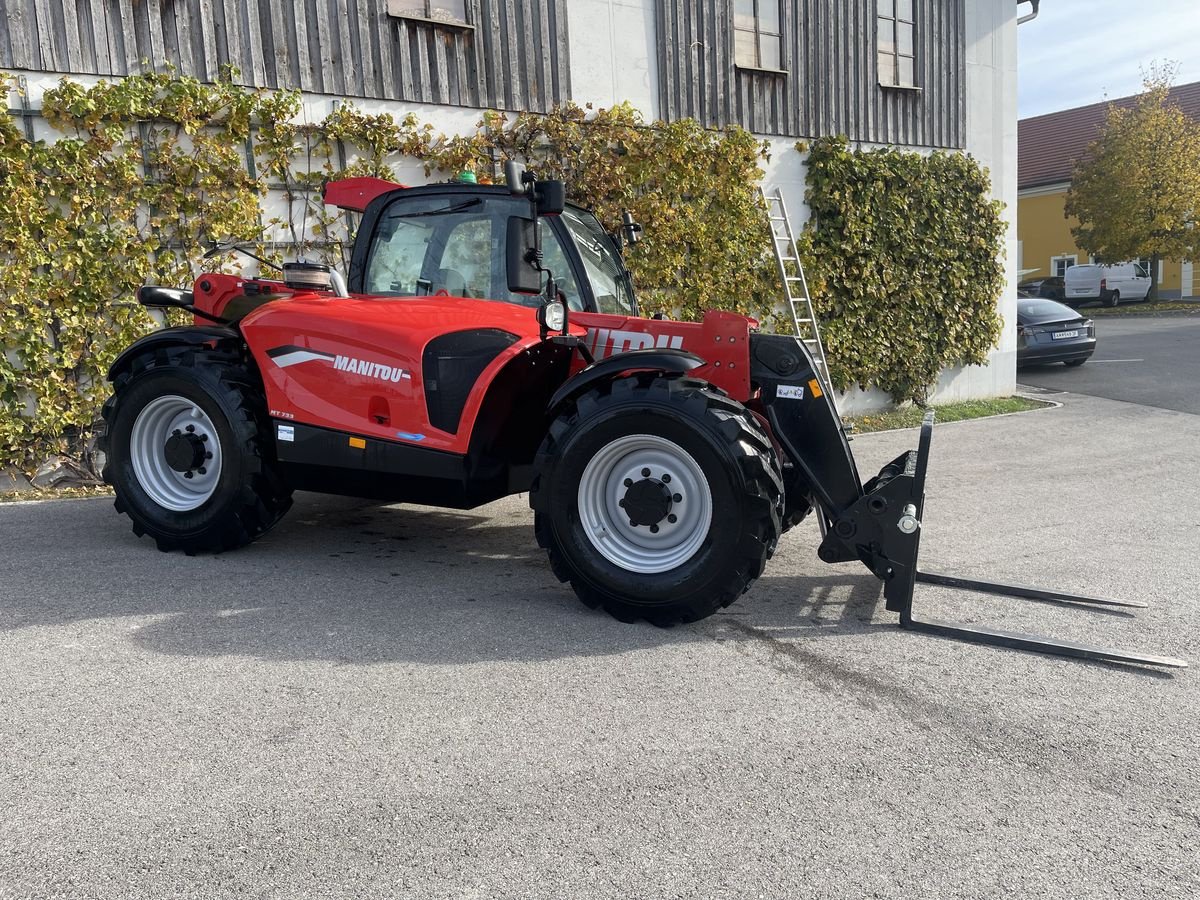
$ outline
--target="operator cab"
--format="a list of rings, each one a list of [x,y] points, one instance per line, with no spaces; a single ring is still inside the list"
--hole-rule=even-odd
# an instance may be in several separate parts
[[[350,270],[349,289],[352,293],[389,297],[449,296],[502,301],[536,308],[543,301],[538,296],[510,292],[506,262],[508,228],[529,215],[529,202],[514,196],[506,188],[465,184],[442,184],[394,190],[374,199],[365,210]],[[568,204],[559,215],[538,218],[543,268],[552,273],[571,310],[630,316],[638,315],[631,280],[616,245],[591,212]]]

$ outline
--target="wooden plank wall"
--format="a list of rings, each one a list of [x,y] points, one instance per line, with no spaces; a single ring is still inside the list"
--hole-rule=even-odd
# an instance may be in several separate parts
[[[387,16],[385,0],[39,0],[0,0],[0,68],[116,77],[142,71],[144,59],[157,69],[169,62],[181,72],[212,82],[226,63],[239,69],[238,83],[267,88],[292,88],[340,96],[544,112],[570,96],[566,0],[467,0],[471,30]]]
[[[807,137],[843,134],[855,141],[960,149],[965,143],[965,0],[916,0],[918,91],[880,88],[877,81],[875,31],[876,0],[783,0],[784,74],[739,69],[734,65],[732,28],[733,0],[659,0],[657,7],[659,33],[658,48],[660,98],[664,119],[694,117],[710,127],[738,124],[760,134]]]

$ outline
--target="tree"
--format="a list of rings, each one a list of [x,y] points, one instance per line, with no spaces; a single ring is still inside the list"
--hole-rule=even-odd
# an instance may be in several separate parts
[[[1147,257],[1151,258],[1152,298],[1156,297],[1159,259],[1195,260],[1200,245],[1200,124],[1169,101],[1170,71],[1152,71],[1144,81],[1145,90],[1130,107],[1110,106],[1104,127],[1075,169],[1064,213],[1078,218],[1080,224],[1072,230],[1079,247],[1101,260],[1116,262]]]

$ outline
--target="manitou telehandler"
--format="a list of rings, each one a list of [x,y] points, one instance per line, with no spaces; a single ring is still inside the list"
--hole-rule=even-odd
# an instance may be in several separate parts
[[[132,344],[110,368],[115,393],[104,407],[105,480],[116,490],[116,507],[163,550],[224,551],[247,544],[271,528],[290,507],[293,489],[466,509],[528,491],[537,539],[555,572],[585,602],[627,622],[642,619],[661,626],[702,619],[733,602],[762,573],[783,532],[813,512],[823,526],[819,557],[827,563],[861,561],[883,582],[887,605],[906,627],[982,642],[1104,660],[1174,667],[1181,661],[917,619],[911,613],[915,581],[1052,601],[1140,605],[922,573],[916,568],[932,417],[923,425],[919,445],[862,483],[839,418],[807,347],[798,337],[759,333],[749,318],[715,310],[695,324],[641,316],[620,248],[640,230],[628,215],[618,235],[609,235],[590,212],[566,203],[563,183],[539,180],[511,163],[505,187],[457,183],[410,187],[367,177],[330,182],[325,203],[362,214],[347,276],[317,264],[287,263],[275,278],[204,273],[189,291],[147,285],[137,293],[141,304],[189,310],[196,324],[159,330]]]

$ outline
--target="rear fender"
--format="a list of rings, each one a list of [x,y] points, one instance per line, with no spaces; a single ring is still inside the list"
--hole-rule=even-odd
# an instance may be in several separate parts
[[[109,369],[108,380],[112,383],[119,374],[131,366],[133,359],[141,355],[172,347],[208,347],[213,349],[225,346],[232,348],[240,347],[242,340],[238,332],[228,326],[210,325],[194,325],[173,327],[156,331],[137,340],[121,353]]]
[[[688,373],[705,365],[705,361],[691,352],[670,348],[648,348],[615,354],[591,365],[571,377],[553,394],[548,405],[550,416],[556,415],[559,409],[601,383],[635,372],[645,372],[670,375],[678,375]]]

